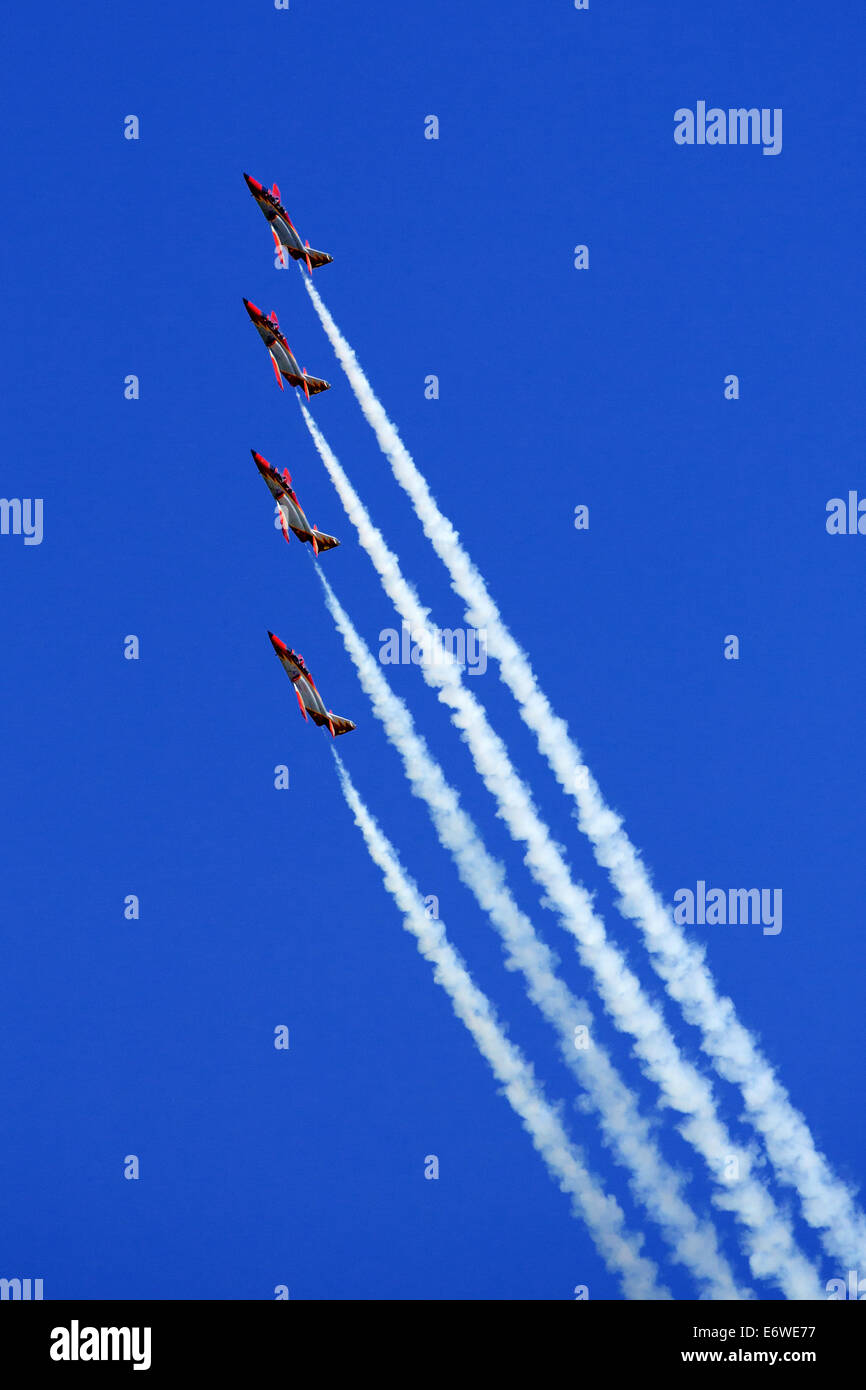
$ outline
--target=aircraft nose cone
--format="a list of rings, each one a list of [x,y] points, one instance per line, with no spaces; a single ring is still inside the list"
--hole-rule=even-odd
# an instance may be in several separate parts
[[[262,192],[262,186],[258,181],[248,174],[244,173],[245,180],[251,192]]]
[[[245,298],[244,297],[243,302],[247,310],[251,317],[262,317],[262,311],[253,303]]]

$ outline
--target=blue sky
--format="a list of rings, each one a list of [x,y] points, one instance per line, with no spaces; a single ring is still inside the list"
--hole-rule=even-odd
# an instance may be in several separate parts
[[[499,1011],[635,1228],[645,1223],[576,1097],[555,1045],[436,839],[361,691],[301,546],[284,547],[249,448],[290,471],[309,518],[344,542],[321,563],[369,644],[396,621],[286,391],[282,396],[240,299],[275,309],[302,366],[334,383],[313,414],[440,624],[459,625],[463,613],[356,404],[295,271],[276,270],[268,230],[241,177],[277,182],[301,235],[336,258],[315,281],[433,488],[666,897],[696,883],[783,888],[784,930],[695,927],[719,983],[764,1045],[838,1175],[862,1176],[864,683],[863,538],[826,534],[826,501],[866,487],[862,458],[862,126],[855,122],[862,9],[839,5],[832,29],[811,4],[590,3],[358,4],[293,0],[288,12],[216,1],[91,14],[53,3],[5,18],[6,437],[2,495],[45,499],[43,544],[0,535],[3,739],[2,1197],[2,1275],[44,1277],[46,1297],[269,1298],[281,1283],[298,1299],[567,1299],[580,1283],[597,1299],[622,1295],[551,1181],[399,920],[341,799],[325,734],[303,723],[265,635],[269,627],[304,654],[329,704],[359,725],[339,746],[355,781]],[[415,668],[387,668],[576,992],[592,989],[442,712]],[[493,668],[471,682],[637,974],[660,997],[642,950]],[[784,109],[783,152],[675,145],[673,111],[698,102]],[[689,1192],[705,1208],[710,1188],[661,1111],[664,1152],[694,1175]],[[606,1022],[603,1038],[651,1114],[657,1097]],[[648,1224],[647,1243],[678,1298],[695,1294]],[[738,1095],[719,1084],[724,1114],[740,1137]],[[727,1253],[744,1272],[732,1224],[718,1221]],[[727,633],[740,636],[740,661],[722,659]],[[140,637],[140,661],[122,659],[126,634]],[[273,1050],[275,1025],[290,1027],[290,1051]],[[740,400],[722,398],[726,374],[740,376]],[[291,789],[274,790],[273,767],[288,764]],[[589,246],[590,270],[573,269],[574,245]],[[141,898],[140,921],[123,920],[128,893]],[[140,376],[140,400],[123,399],[126,374]],[[590,506],[589,531],[573,529],[576,504]],[[128,1153],[140,1157],[140,1181],[122,1178]],[[426,115],[440,117],[440,140],[424,140]],[[122,138],[129,113],[140,117],[140,140]],[[697,1038],[667,1010],[692,1057]],[[429,1153],[440,1157],[439,1181],[422,1177]],[[440,400],[424,399],[428,374],[440,377]]]

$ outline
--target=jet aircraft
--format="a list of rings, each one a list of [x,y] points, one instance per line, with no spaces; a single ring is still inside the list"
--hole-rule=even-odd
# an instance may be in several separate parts
[[[340,543],[336,538],[321,532],[314,526],[310,526],[291,484],[291,476],[286,468],[281,476],[256,450],[251,450],[254,461],[278,505],[282,530],[288,543],[290,529],[302,542],[310,543],[315,554],[337,547]]]
[[[312,676],[306,667],[302,656],[289,648],[269,630],[268,635],[276,654],[293,684],[301,711],[306,721],[308,714],[318,726],[328,726],[333,737],[352,731],[357,727],[352,721],[336,716],[326,708],[316,687]]]
[[[269,223],[282,264],[286,266],[285,251],[297,261],[304,260],[311,276],[314,267],[318,268],[333,261],[330,255],[310,248],[308,240],[302,244],[299,234],[280,201],[280,192],[275,182],[270,191],[245,172],[244,178],[251,193]]]
[[[252,321],[267,347],[280,389],[283,389],[283,377],[294,387],[302,386],[309,401],[311,395],[330,389],[330,383],[307,375],[306,370],[299,367],[284,336],[280,330],[275,310],[268,316],[250,301],[244,298],[243,302]]]

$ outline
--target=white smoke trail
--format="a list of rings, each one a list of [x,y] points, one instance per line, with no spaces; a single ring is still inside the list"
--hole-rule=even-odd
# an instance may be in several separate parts
[[[427,806],[442,845],[453,857],[460,877],[499,932],[506,950],[508,967],[521,970],[527,982],[529,996],[558,1034],[562,1058],[586,1090],[589,1101],[599,1116],[603,1136],[619,1162],[631,1172],[631,1190],[661,1229],[677,1260],[692,1272],[707,1297],[722,1301],[752,1296],[738,1287],[733,1272],[719,1248],[713,1225],[699,1219],[682,1195],[682,1179],[662,1157],[649,1126],[603,1046],[593,1039],[588,1049],[577,1049],[576,1034],[580,1027],[592,1032],[595,1024],[587,1004],[573,996],[555,971],[556,958],[536,934],[532,924],[517,905],[505,881],[504,872],[485,847],[478,830],[415,726],[407,706],[395,693],[320,569],[316,568],[328,606],[375,713],[400,756],[413,791]]]
[[[718,993],[702,949],[689,942],[653,886],[649,872],[624,830],[621,818],[608,807],[564,721],[555,714],[539,685],[526,654],[518,646],[451,522],[444,516],[349,347],[314,288],[308,286],[319,317],[395,476],[409,496],[425,533],[449,572],[454,590],[467,605],[466,622],[487,632],[487,652],[500,664],[501,678],[517,700],[522,715],[561,786],[576,801],[578,825],[591,841],[597,862],[607,870],[620,895],[619,909],[639,926],[655,968],[688,1020],[700,1030],[702,1047],[721,1076],[741,1089],[749,1121],[761,1136],[778,1178],[797,1191],[806,1221],[820,1232],[826,1251],[849,1266],[866,1267],[866,1220],[852,1192],[834,1175],[825,1156],[817,1148],[806,1123],[751,1034],[738,1020],[732,1001]]]
[[[519,1048],[506,1037],[485,994],[477,987],[446,934],[443,922],[428,918],[421,894],[402,866],[395,851],[358,794],[337,752],[333,752],[343,792],[373,860],[382,872],[385,885],[403,915],[405,928],[416,937],[420,953],[434,965],[434,978],[448,994],[455,1013],[466,1026],[559,1187],[571,1196],[573,1212],[586,1226],[608,1269],[620,1278],[628,1298],[638,1300],[669,1300],[671,1293],[658,1282],[656,1265],[640,1253],[642,1238],[627,1231],[621,1208],[587,1169],[582,1153],[569,1139],[554,1108],[547,1102],[542,1088]]]
[[[529,792],[512,765],[504,743],[492,729],[480,704],[464,685],[460,670],[442,644],[412,588],[404,579],[396,556],[390,551],[303,402],[299,402],[308,430],[389,597],[415,636],[422,653],[421,672],[450,710],[452,722],[459,731],[513,838],[526,844],[525,862],[565,928],[575,938],[581,961],[591,970],[605,1007],[618,1027],[635,1038],[635,1050],[649,1076],[659,1085],[666,1103],[687,1115],[678,1128],[703,1158],[717,1187],[714,1203],[733,1212],[744,1229],[743,1241],[754,1277],[773,1279],[789,1299],[814,1299],[823,1296],[817,1273],[797,1248],[789,1221],[776,1207],[768,1191],[752,1176],[750,1156],[736,1145],[718,1116],[710,1084],[681,1054],[658,1008],[650,1001],[619,950],[611,944],[584,888],[574,883],[560,851],[537,814]]]

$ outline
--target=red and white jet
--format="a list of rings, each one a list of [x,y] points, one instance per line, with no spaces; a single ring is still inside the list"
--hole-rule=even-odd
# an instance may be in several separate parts
[[[251,450],[254,461],[278,506],[282,530],[286,541],[290,540],[290,529],[302,542],[310,543],[316,556],[321,552],[337,547],[340,543],[337,539],[318,530],[315,525],[310,526],[291,484],[291,476],[286,468],[281,476],[256,450]]]
[[[285,251],[297,261],[304,260],[311,276],[314,267],[318,268],[334,261],[330,255],[310,248],[308,241],[302,243],[298,232],[280,201],[280,192],[275,182],[270,191],[245,172],[244,178],[251,193],[269,223],[277,250],[283,265],[287,265]]]
[[[354,730],[357,726],[350,720],[336,716],[324,705],[311,674],[306,667],[302,656],[291,650],[269,630],[268,635],[277,656],[294,686],[301,712],[306,721],[308,714],[318,726],[328,726],[333,738]]]
[[[303,387],[308,401],[311,395],[330,389],[330,383],[307,375],[306,370],[299,367],[279,326],[275,310],[268,316],[250,301],[244,298],[243,302],[250,317],[268,350],[280,389],[283,389],[283,376],[294,387]]]

